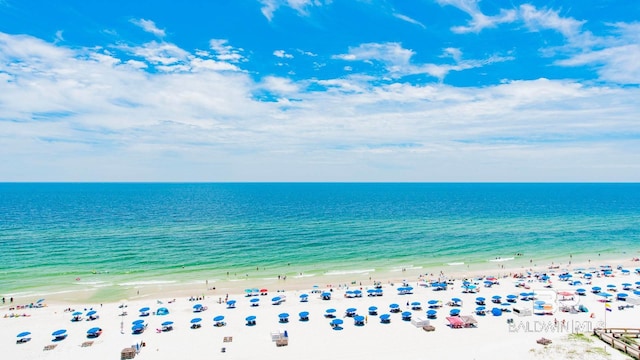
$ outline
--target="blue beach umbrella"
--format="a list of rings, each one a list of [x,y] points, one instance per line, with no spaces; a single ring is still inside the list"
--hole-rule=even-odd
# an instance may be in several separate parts
[[[244,319],[249,322],[252,321],[256,320],[257,317],[253,315],[249,315],[251,316],[248,316]]]
[[[460,309],[455,308],[450,310],[450,315],[453,316],[458,316],[460,313]]]
[[[309,312],[307,311],[303,311],[299,313],[299,316],[301,320],[308,320],[309,314]]]
[[[52,334],[52,336],[60,336],[66,334],[67,330],[65,329],[61,329],[54,331]]]
[[[280,318],[288,318],[289,316],[289,314],[287,313],[281,313],[277,316]]]
[[[259,298],[252,298],[250,301],[250,303],[254,306],[258,305],[258,304],[260,300]]]
[[[94,327],[90,329],[87,332],[88,335],[95,335],[101,331],[102,331],[102,329],[98,327]]]
[[[135,331],[140,331],[144,329],[144,326],[139,324],[137,325],[133,325],[132,327],[132,331],[137,332]]]
[[[336,309],[330,308],[325,311],[327,316],[334,316],[334,314],[336,311]]]
[[[140,309],[139,308],[139,312],[146,312],[150,311],[150,308],[148,307],[144,307]]]
[[[355,308],[349,308],[345,311],[350,314],[350,313],[354,313],[358,310]]]
[[[199,323],[203,320],[200,318],[193,318],[190,322],[190,323],[195,324]]]
[[[203,307],[203,305],[201,304],[195,304],[193,307],[194,311],[201,311]]]
[[[74,316],[78,316],[82,315],[82,312],[78,311],[74,312],[71,314]]]
[[[18,338],[23,338],[28,336],[31,335],[31,332],[25,331],[26,332],[22,332],[17,335]]]
[[[96,314],[97,312],[98,311],[92,310],[86,313],[87,316],[92,316]]]
[[[380,318],[381,322],[385,323],[390,322],[390,314],[384,314],[380,316]]]
[[[476,303],[483,303],[487,300],[483,297],[477,297],[476,299]]]
[[[305,293],[306,294],[301,294],[300,297],[302,299],[308,298],[309,296],[309,295]]]
[[[379,309],[375,306],[371,306],[367,309],[370,311],[376,311]]]
[[[140,319],[136,320],[131,323],[134,325],[140,324],[144,324],[144,320]]]
[[[219,315],[215,317],[214,316],[213,321],[214,321],[218,322],[223,321],[225,317],[221,315]]]
[[[162,323],[161,326],[168,326],[173,325],[174,322],[172,321],[166,321]]]
[[[329,323],[332,325],[337,326],[343,324],[343,320],[341,319],[334,319]]]

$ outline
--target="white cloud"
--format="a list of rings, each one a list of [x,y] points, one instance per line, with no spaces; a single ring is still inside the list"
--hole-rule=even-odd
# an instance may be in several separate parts
[[[391,75],[396,77],[417,74],[427,74],[436,78],[441,81],[452,71],[461,71],[469,69],[481,67],[495,63],[513,60],[511,56],[500,56],[496,55],[483,59],[462,59],[462,50],[455,48],[444,48],[442,58],[451,58],[454,63],[446,64],[415,64],[410,61],[415,53],[411,50],[403,48],[400,43],[385,43],[381,44],[373,43],[368,43],[349,49],[349,54],[342,54],[333,56],[334,59],[349,61],[380,62],[384,64],[387,72]]]
[[[496,86],[456,87],[441,84],[417,85],[396,81],[373,85],[372,76],[356,75],[334,79],[296,81],[274,76],[255,78],[241,67],[245,63],[231,63],[159,42],[116,50],[69,48],[28,36],[0,34],[0,143],[3,181],[443,181],[639,181],[640,149],[637,142],[640,89],[636,87],[610,87],[555,80],[509,81]],[[411,64],[412,52],[392,43],[354,49],[352,57],[384,62],[412,72],[425,64]],[[443,50],[443,56],[458,67],[473,66],[473,62],[465,64],[464,53],[453,46]],[[168,67],[166,72],[154,71],[144,66]],[[266,91],[277,99],[259,100]],[[214,42],[225,49],[227,42]],[[619,26],[619,31],[634,32]],[[130,58],[138,50],[139,58]]]
[[[164,30],[157,27],[154,21],[150,20],[142,19],[132,19],[131,22],[135,25],[141,28],[146,32],[150,33],[161,38],[166,36],[165,30]]]
[[[246,60],[241,54],[242,48],[234,48],[233,46],[229,45],[227,40],[223,39],[212,39],[209,43],[211,49],[216,53],[215,57],[221,61],[225,61],[233,63],[237,63]]]
[[[455,33],[470,33],[468,32],[478,33],[487,28],[494,28],[501,24],[514,22],[517,18],[517,12],[512,9],[501,9],[499,15],[489,16],[484,14],[480,9],[478,4],[480,0],[436,0],[442,6],[451,5],[467,13],[471,18],[467,26],[457,26],[450,29]]]
[[[261,11],[264,16],[270,21],[272,21],[275,12],[278,8],[283,7],[287,7],[291,8],[296,11],[299,15],[304,16],[308,16],[308,8],[313,7],[319,7],[323,6],[332,2],[332,0],[259,0],[262,5]]]
[[[544,9],[540,10],[529,4],[520,5],[520,15],[526,26],[533,31],[537,31],[551,29],[559,32],[567,38],[574,38],[581,32],[581,28],[585,21],[580,21],[570,18],[564,18],[559,15],[559,12],[551,9]]]
[[[286,53],[284,50],[275,50],[273,53],[274,56],[281,58],[293,58],[293,55],[291,54]]]
[[[408,16],[398,13],[394,13],[393,16],[399,19],[418,26],[424,29],[426,26],[420,22]]]

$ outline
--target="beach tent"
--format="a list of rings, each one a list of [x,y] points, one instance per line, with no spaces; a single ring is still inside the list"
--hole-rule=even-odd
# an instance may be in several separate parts
[[[449,323],[449,326],[452,328],[460,328],[464,327],[464,323],[460,317],[456,316],[452,316],[454,317],[448,317],[446,318]]]
[[[464,325],[464,327],[476,327],[477,325],[477,321],[473,316],[469,315],[463,315],[458,317],[463,321]]]
[[[167,315],[169,314],[169,310],[167,308],[163,307],[156,309],[156,315],[162,316]]]
[[[428,319],[421,317],[415,317],[411,319],[411,324],[415,326],[416,327],[421,328],[425,326],[429,326],[430,325],[430,321]]]

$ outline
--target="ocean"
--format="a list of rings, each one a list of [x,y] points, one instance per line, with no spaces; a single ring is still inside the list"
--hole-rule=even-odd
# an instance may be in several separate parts
[[[0,191],[0,296],[27,295],[59,291],[77,286],[101,288],[118,296],[118,289],[156,283],[183,283],[240,279],[244,276],[272,278],[278,275],[301,276],[387,272],[402,269],[421,269],[488,268],[507,261],[522,265],[599,258],[623,258],[637,256],[640,249],[640,184],[490,183],[1,183]]]

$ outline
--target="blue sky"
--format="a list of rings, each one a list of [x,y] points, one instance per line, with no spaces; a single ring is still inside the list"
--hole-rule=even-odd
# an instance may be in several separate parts
[[[0,0],[0,181],[640,181],[640,1],[620,1],[372,0],[103,1],[70,1]]]

